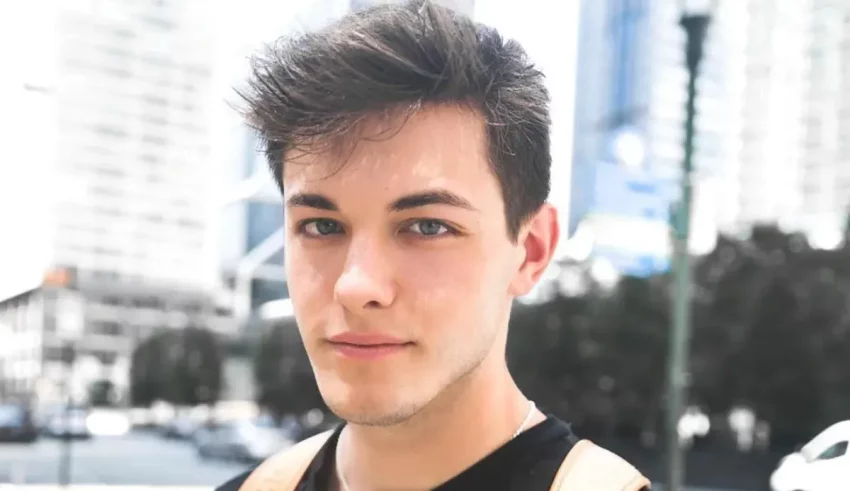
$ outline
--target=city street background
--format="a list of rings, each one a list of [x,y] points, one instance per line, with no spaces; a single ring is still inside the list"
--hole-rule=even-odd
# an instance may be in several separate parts
[[[518,40],[545,75],[552,102],[552,202],[558,207],[563,234],[553,263],[533,292],[517,301],[511,320],[508,363],[519,385],[539,406],[571,423],[577,434],[616,449],[656,481],[666,481],[669,449],[683,449],[683,480],[692,490],[843,489],[850,480],[850,89],[850,0],[442,0],[445,4]],[[256,135],[233,109],[249,71],[249,55],[283,35],[314,29],[383,0],[29,0],[0,6],[0,152],[0,491],[9,485],[72,484],[212,487],[274,452],[337,423],[318,391],[297,331],[284,268],[281,199]],[[69,474],[60,472],[61,436],[75,435]],[[668,382],[682,379],[684,388],[674,391]]]
[[[209,490],[246,470],[246,466],[223,462],[200,460],[190,446],[161,440],[152,435],[134,434],[121,437],[111,437],[74,445],[74,461],[73,482],[78,486],[91,485],[128,486],[141,491],[140,485],[154,487],[162,491],[191,491]],[[60,449],[57,441],[44,441],[27,448],[0,444],[0,490],[13,489],[23,491],[57,491],[62,488],[56,487]],[[682,491],[718,491],[708,488],[689,487]],[[2,483],[18,485],[6,487]]]
[[[249,466],[223,461],[207,461],[200,459],[191,445],[166,441],[154,435],[142,433],[134,433],[118,437],[103,437],[73,444],[71,482],[82,484],[176,486],[199,486],[214,487],[243,472]],[[43,440],[30,446],[12,445],[0,445],[0,482],[18,484],[57,484],[62,444],[56,440]]]

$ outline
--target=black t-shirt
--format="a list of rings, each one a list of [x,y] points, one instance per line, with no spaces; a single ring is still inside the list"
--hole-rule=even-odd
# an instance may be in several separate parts
[[[562,462],[577,440],[567,424],[550,415],[546,420],[527,430],[447,482],[437,487],[433,491],[466,491],[484,489],[491,491],[548,491]],[[339,427],[317,455],[303,477],[296,491],[327,491],[331,475],[335,472],[334,459],[336,443],[342,427]],[[249,475],[249,471],[220,486],[216,491],[237,491]]]

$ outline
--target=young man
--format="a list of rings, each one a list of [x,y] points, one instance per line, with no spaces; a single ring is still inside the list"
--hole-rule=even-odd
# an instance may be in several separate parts
[[[523,395],[508,371],[505,358],[508,321],[513,299],[529,292],[551,260],[560,233],[556,210],[546,202],[550,184],[549,100],[542,77],[517,43],[503,40],[497,32],[429,2],[386,5],[350,15],[322,31],[280,41],[254,61],[254,73],[245,96],[248,120],[264,136],[271,168],[283,192],[286,228],[285,265],[297,323],[322,395],[331,410],[348,423],[315,441],[294,481],[268,479],[257,485],[247,472],[219,488],[367,491],[382,490],[548,490],[576,440],[566,423],[545,414]]]

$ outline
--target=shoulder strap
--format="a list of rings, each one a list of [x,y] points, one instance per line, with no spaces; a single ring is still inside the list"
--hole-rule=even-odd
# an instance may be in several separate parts
[[[638,491],[650,488],[650,481],[629,463],[615,454],[586,440],[581,440],[575,444],[562,463],[549,491]]]
[[[241,487],[239,491],[294,491],[313,460],[332,434],[332,430],[313,436],[300,442],[295,445],[276,454],[265,461],[251,473]]]

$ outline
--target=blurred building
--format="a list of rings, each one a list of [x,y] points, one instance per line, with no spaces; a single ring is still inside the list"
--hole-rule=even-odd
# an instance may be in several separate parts
[[[210,284],[213,279],[207,246],[210,182],[207,163],[211,152],[212,65],[214,60],[211,30],[195,20],[204,4],[195,0],[131,2],[99,1],[59,2],[54,22],[57,41],[53,60],[56,72],[55,83],[49,87],[55,100],[57,134],[54,172],[60,183],[55,202],[54,263],[75,266],[83,273],[138,282],[153,281],[196,287]]]
[[[14,208],[25,212],[11,217],[13,234],[3,234],[2,270],[14,272],[0,279],[0,330],[4,330],[0,376],[13,391],[33,391],[41,401],[56,396],[62,383],[59,346],[72,340],[77,352],[78,386],[108,374],[118,384],[126,378],[127,360],[134,342],[154,328],[184,327],[190,321],[225,333],[233,330],[226,311],[217,306],[212,294],[216,279],[215,252],[210,236],[211,201],[212,107],[219,102],[214,91],[215,32],[208,3],[197,0],[124,2],[104,0],[36,1],[2,15],[25,27],[16,32],[15,45],[30,47],[12,68],[12,89],[30,102],[10,112],[17,120],[10,151],[35,172],[19,171],[14,180],[22,192],[14,196]]]
[[[230,185],[222,214],[220,245],[222,281],[233,294],[235,311],[238,318],[244,319],[264,303],[288,297],[283,264],[283,208],[279,189],[274,182],[265,157],[260,151],[260,144],[254,132],[246,127],[242,127],[234,134],[235,144],[239,152],[228,172]]]
[[[833,247],[839,244],[850,201],[850,147],[846,143],[850,130],[850,69],[850,4],[842,0],[808,0],[796,2],[774,2],[767,0],[749,0],[741,16],[746,22],[746,37],[741,50],[745,58],[745,103],[741,118],[741,152],[737,164],[737,178],[728,181],[728,187],[734,191],[730,204],[735,210],[729,221],[729,229],[744,230],[758,222],[776,222],[787,230],[804,231],[815,246]]]
[[[850,207],[850,4],[842,0],[811,0],[809,15],[800,16],[806,23],[808,39],[805,45],[806,62],[803,67],[803,130],[800,181],[801,196],[800,201],[801,213],[794,228],[806,231],[813,244],[820,247],[836,247],[840,241]]]
[[[227,311],[210,307],[210,300],[204,292],[178,287],[172,284],[109,282],[76,275],[74,269],[57,269],[46,276],[41,286],[4,300],[0,305],[0,337],[3,341],[0,351],[0,398],[35,398],[39,404],[59,403],[68,387],[76,401],[85,402],[91,382],[111,381],[119,403],[126,403],[129,385],[130,354],[136,343],[159,329],[180,329],[190,324],[205,326],[223,338],[230,337],[235,329]],[[69,366],[62,350],[73,349],[73,365]]]
[[[593,253],[610,261],[622,272],[645,276],[668,268],[670,207],[678,195],[683,149],[687,70],[684,63],[685,33],[679,25],[679,1],[610,0],[582,2],[579,23],[573,166],[569,227],[573,233],[583,226],[594,239]],[[692,249],[709,247],[725,210],[712,183],[735,170],[732,164],[738,151],[740,110],[742,102],[742,57],[735,55],[743,27],[734,22],[716,21],[710,27],[700,71],[695,159],[695,219]],[[735,18],[741,7],[735,2],[719,2],[720,10],[715,13],[718,19]]]
[[[807,0],[798,2],[748,1],[715,3],[699,74],[695,147],[695,195],[691,250],[698,253],[711,249],[716,232],[745,233],[757,223],[776,223],[785,229],[805,232],[815,247],[838,246],[850,203],[850,146],[845,143],[850,132],[850,70],[850,4],[841,0]],[[662,259],[669,254],[669,205],[678,198],[687,74],[684,64],[685,33],[679,25],[680,1],[610,0],[581,2],[570,218],[571,234],[584,224],[595,242],[594,254],[610,259],[623,272],[646,275],[667,267]]]
[[[741,116],[741,151],[737,161],[737,173],[727,181],[731,211],[728,226],[732,229],[745,229],[754,223],[793,219],[793,215],[800,210],[800,164],[804,127],[802,97],[805,79],[803,71],[806,63],[806,34],[808,22],[809,2],[770,2],[750,0],[743,14],[746,25],[746,37],[740,48],[746,60],[743,70],[745,78],[745,102]]]

